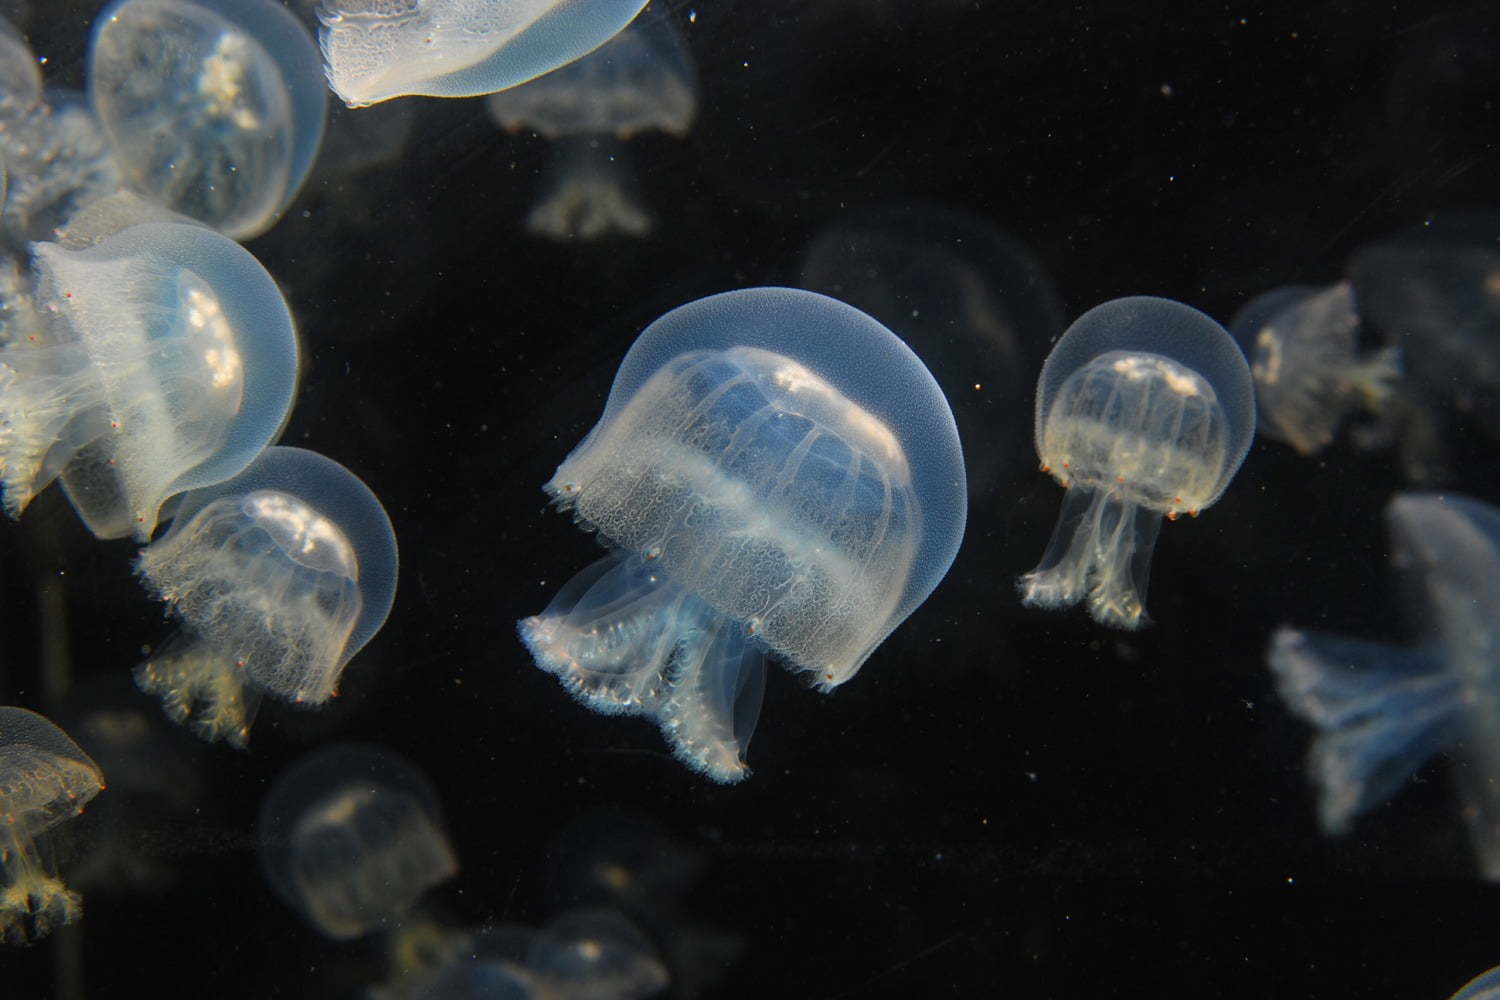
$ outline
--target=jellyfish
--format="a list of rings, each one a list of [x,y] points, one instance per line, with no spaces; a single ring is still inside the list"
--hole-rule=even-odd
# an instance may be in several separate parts
[[[332,90],[351,107],[359,107],[406,95],[462,97],[490,94],[526,82],[585,55],[625,28],[646,4],[646,0],[324,0],[318,10],[325,73]]]
[[[1275,631],[1266,656],[1280,695],[1293,712],[1317,728],[1307,765],[1318,790],[1319,823],[1326,835],[1346,834],[1358,815],[1395,796],[1431,755],[1450,750],[1465,819],[1482,876],[1500,881],[1500,624],[1500,508],[1458,494],[1398,493],[1385,509],[1394,565],[1414,595],[1406,616],[1421,630],[1415,644],[1402,646],[1287,627]]]
[[[222,481],[241,471],[281,429],[294,395],[299,351],[290,315],[275,282],[249,253],[229,239],[199,225],[148,221],[107,235],[84,247],[42,242],[32,248],[37,325],[0,349],[0,479],[7,513],[18,518],[35,494],[57,477],[81,518],[97,537],[150,539],[168,497]]]
[[[1450,1000],[1497,1000],[1500,996],[1500,965],[1480,974],[1469,981],[1450,997]]]
[[[4,162],[6,181],[3,211],[0,215],[0,234],[11,251],[23,255],[32,241],[54,239],[56,230],[91,203],[121,190],[125,182],[105,135],[81,95],[65,91],[48,91],[46,99],[30,105],[0,123],[0,159]]]
[[[367,745],[345,744],[320,749],[306,756],[278,777],[262,803],[257,829],[260,862],[264,877],[278,897],[327,938],[346,942],[396,925],[426,891],[456,875],[459,866],[444,828],[439,803],[427,779],[411,763],[386,750]]]
[[[209,741],[224,740],[242,749],[264,693],[312,709],[334,697],[343,668],[382,626],[393,604],[398,552],[392,526],[381,504],[365,484],[338,463],[311,451],[278,446],[265,449],[244,471],[230,480],[183,495],[168,532],[141,551],[135,569],[146,587],[183,626],[134,671],[137,686],[162,698],[167,714]]]
[[[567,912],[550,922],[534,937],[526,966],[550,992],[561,997],[588,997],[597,1000],[643,1000],[664,990],[671,980],[666,968],[643,933],[620,914],[607,908],[584,908]]]
[[[966,517],[965,474],[956,429],[945,398],[920,360],[894,334],[851,306],[815,293],[784,288],[755,288],[709,296],[664,314],[637,339],[620,366],[602,418],[544,486],[550,498],[613,552],[569,581],[544,611],[519,623],[520,635],[540,668],[554,674],[582,703],[601,713],[645,715],[658,722],[680,760],[713,780],[734,783],[749,773],[742,758],[759,713],[767,654],[827,692],[851,679],[882,640],[930,594],[954,559]]]
[[[0,16],[0,121],[9,124],[19,120],[42,102],[42,79],[38,61],[21,35],[9,21]]]
[[[66,887],[57,876],[50,849],[42,836],[50,829],[82,813],[84,806],[104,789],[104,778],[97,765],[58,727],[37,713],[19,707],[0,707],[0,882],[0,939],[10,944],[28,944],[48,935],[53,928],[74,922],[81,914],[81,897]]]
[[[1393,346],[1360,353],[1357,339],[1360,323],[1352,285],[1344,280],[1325,289],[1302,286],[1287,286],[1271,290],[1251,300],[1237,314],[1229,327],[1250,358],[1258,406],[1260,434],[1289,444],[1304,456],[1318,453],[1330,445],[1343,418],[1359,409],[1378,413],[1389,398],[1401,368],[1399,350]]]
[[[325,93],[317,51],[306,29],[290,12],[270,0],[117,0],[97,18],[88,56],[88,85],[91,104],[127,180],[139,191],[234,238],[243,240],[269,229],[296,195],[315,157],[324,129]]]
[[[1254,384],[1242,353],[1222,327],[1204,314],[1175,301],[1151,297],[1130,297],[1109,301],[1086,312],[1069,327],[1045,361],[1038,383],[1035,432],[1042,471],[1049,472],[1067,491],[1057,525],[1039,565],[1018,581],[1024,605],[1063,609],[1087,599],[1092,618],[1107,626],[1134,630],[1148,624],[1143,605],[1152,553],[1163,515],[1174,520],[1183,512],[1195,516],[1218,499],[1244,459],[1255,431]]]
[[[697,113],[696,71],[690,51],[667,14],[649,12],[590,55],[521,86],[491,95],[485,103],[492,118],[512,133],[527,128],[558,142],[548,169],[547,192],[526,218],[528,231],[550,239],[592,241],[614,234],[644,237],[654,226],[653,218],[640,202],[625,140],[654,129],[679,138],[687,134]]]

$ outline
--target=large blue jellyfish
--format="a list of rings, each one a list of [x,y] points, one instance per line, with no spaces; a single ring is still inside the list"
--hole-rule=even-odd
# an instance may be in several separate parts
[[[1067,491],[1063,508],[1041,563],[1019,581],[1024,604],[1048,608],[1066,608],[1086,599],[1096,622],[1131,630],[1147,624],[1144,602],[1151,558],[1163,515],[1172,520],[1182,513],[1195,516],[1219,498],[1241,464],[1255,432],[1254,386],[1244,356],[1225,330],[1205,314],[1173,300],[1139,296],[1113,300],[1089,310],[1071,325],[1046,359],[1038,382],[1035,434],[1042,465]]]
[[[516,86],[584,56],[629,24],[646,4],[646,0],[323,0],[318,9],[325,70],[331,88],[352,108],[407,95],[450,97],[479,96]]]
[[[86,215],[65,243],[38,243],[33,246],[34,310],[8,327],[9,342],[0,347],[0,476],[7,513],[18,517],[36,493],[59,476],[74,508],[97,537],[150,539],[165,501],[178,493],[218,483],[238,473],[281,431],[295,391],[299,351],[290,313],[273,279],[245,249],[212,230],[179,222],[147,221],[112,232],[113,217],[102,224]]]
[[[343,668],[383,625],[394,600],[397,569],[396,539],[383,506],[363,482],[338,463],[311,451],[281,446],[267,448],[242,472],[230,480],[183,495],[168,532],[141,551],[135,567],[143,582],[184,625],[135,670],[139,687],[161,697],[169,715],[209,740],[223,739],[242,748],[263,693],[314,708],[335,695]]]
[[[717,781],[734,782],[748,774],[742,756],[759,712],[767,653],[827,691],[849,680],[884,638],[929,595],[953,561],[966,519],[965,473],[953,416],[933,377],[904,343],[864,313],[820,294],[783,288],[755,288],[711,296],[670,311],[645,330],[623,360],[601,420],[544,486],[553,501],[615,551],[568,582],[545,612],[520,622],[521,636],[540,665],[597,712],[647,715],[658,721],[680,759]]]
[[[1358,815],[1394,796],[1432,754],[1449,749],[1472,844],[1484,878],[1500,881],[1500,508],[1456,494],[1399,494],[1386,509],[1395,568],[1406,577],[1417,600],[1408,618],[1422,630],[1416,644],[1404,647],[1284,627],[1274,634],[1267,657],[1280,694],[1294,712],[1317,727],[1308,766],[1319,789],[1319,823],[1328,835],[1346,833]]]

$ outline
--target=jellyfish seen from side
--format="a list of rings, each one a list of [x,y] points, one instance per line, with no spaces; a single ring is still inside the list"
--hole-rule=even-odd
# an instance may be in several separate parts
[[[1293,446],[1301,455],[1314,455],[1331,445],[1341,422],[1355,411],[1377,412],[1384,406],[1401,371],[1399,350],[1391,346],[1361,353],[1357,336],[1361,325],[1352,285],[1345,280],[1326,288],[1287,286],[1268,291],[1247,303],[1232,320],[1229,328],[1249,358],[1255,384],[1260,434]]]
[[[698,110],[697,74],[690,50],[666,12],[647,12],[600,48],[581,59],[520,86],[491,95],[485,103],[492,118],[511,132],[530,129],[556,142],[544,196],[528,215],[527,228],[532,234],[556,240],[595,240],[612,235],[642,237],[654,227],[654,219],[640,200],[626,142],[642,132],[659,131],[679,138],[688,134]]]
[[[324,127],[326,95],[318,53],[309,33],[290,12],[271,0],[118,0],[97,17],[88,55],[88,85],[91,104],[125,178],[135,189],[169,207],[241,240],[268,230],[297,193],[317,153]]]
[[[343,668],[383,625],[394,600],[397,568],[396,538],[384,509],[365,484],[339,464],[310,450],[271,446],[235,478],[183,495],[168,532],[141,551],[135,567],[143,583],[183,626],[135,670],[139,688],[162,698],[167,713],[205,738],[243,747],[263,694],[311,709],[335,696]]]
[[[566,583],[546,611],[520,622],[520,633],[539,667],[558,676],[568,690],[596,712],[645,715],[658,722],[681,760],[716,781],[733,782],[747,776],[743,755],[759,711],[768,654],[827,691],[849,681],[884,638],[924,600],[947,571],[959,544],[966,516],[965,475],[956,429],[946,400],[922,363],[898,338],[860,311],[814,292],[759,287],[708,297],[667,312],[638,338],[621,365],[600,421],[544,486],[551,498],[613,552]]]
[[[1087,600],[1091,616],[1101,624],[1130,630],[1147,625],[1144,603],[1151,557],[1163,516],[1196,515],[1219,498],[1242,462],[1255,431],[1254,389],[1246,360],[1225,330],[1203,313],[1173,300],[1141,296],[1113,300],[1089,310],[1069,327],[1045,361],[1038,384],[1035,433],[1041,464],[1067,491],[1059,519],[1040,565],[1019,580],[1023,604],[1060,609]]]
[[[646,0],[323,0],[318,10],[325,73],[332,90],[352,108],[407,95],[459,97],[487,95],[529,81],[590,52],[628,25],[646,4]]]
[[[412,764],[393,753],[369,745],[345,744],[324,748],[307,755],[278,777],[262,804],[257,829],[261,872],[277,896],[323,935],[337,941],[353,940],[383,929],[394,929],[426,891],[457,874],[458,863],[446,833],[437,797],[426,778]]]
[[[249,253],[224,236],[200,226],[173,222],[134,224],[81,247],[42,242],[33,246],[35,326],[0,349],[0,480],[7,512],[17,518],[37,492],[58,477],[78,514],[97,537],[149,539],[168,497],[225,480],[242,470],[281,429],[294,395],[299,352],[290,314],[275,282]]]
[[[1392,798],[1432,755],[1447,749],[1457,764],[1453,769],[1479,871],[1488,880],[1500,879],[1500,643],[1500,508],[1457,494],[1398,494],[1385,508],[1394,565],[1413,597],[1407,618],[1421,630],[1415,645],[1402,646],[1286,627],[1274,633],[1267,656],[1279,694],[1293,712],[1318,729],[1309,756],[1309,772],[1318,790],[1319,823],[1327,835],[1345,834],[1359,815]]]
[[[0,882],[0,940],[10,944],[28,944],[49,934],[53,928],[73,922],[81,913],[81,898],[59,880],[44,834],[52,828],[80,814],[86,804],[104,789],[104,779],[97,765],[56,725],[34,712],[22,708],[0,706]]]

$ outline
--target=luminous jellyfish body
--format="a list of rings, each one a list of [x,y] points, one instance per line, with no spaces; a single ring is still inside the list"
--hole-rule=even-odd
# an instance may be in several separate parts
[[[1453,770],[1481,875],[1490,880],[1500,879],[1500,644],[1500,508],[1453,494],[1399,493],[1385,509],[1396,567],[1417,597],[1407,618],[1422,630],[1415,645],[1399,646],[1285,627],[1276,630],[1267,657],[1282,700],[1318,730],[1309,755],[1309,772],[1318,789],[1319,824],[1327,835],[1347,833],[1356,817],[1395,795],[1429,757],[1446,748],[1457,763]]]
[[[675,309],[651,324],[626,354],[599,422],[556,471],[544,490],[614,552],[566,583],[547,610],[520,623],[521,636],[541,668],[557,675],[569,691],[597,712],[646,715],[658,721],[680,759],[716,781],[737,781],[748,773],[742,757],[760,708],[767,653],[827,691],[849,680],[883,639],[925,599],[946,572],[960,542],[966,513],[964,470],[955,426],[945,398],[920,360],[892,333],[852,307],[812,292],[760,287],[711,296]]]
[[[145,195],[240,240],[269,229],[296,194],[316,155],[323,134],[326,99],[318,53],[307,31],[290,12],[270,0],[119,0],[98,16],[89,52],[88,83],[91,103],[127,181]]]
[[[602,908],[571,910],[551,922],[534,937],[526,966],[546,987],[563,997],[587,997],[614,1000],[643,1000],[660,992],[670,983],[669,973],[644,934],[616,911]]]
[[[382,626],[393,603],[397,571],[396,540],[384,508],[364,483],[339,464],[316,453],[295,448],[270,447],[235,478],[183,495],[168,532],[141,551],[135,567],[143,583],[183,625],[135,671],[139,688],[161,697],[168,714],[210,741],[222,739],[242,748],[263,693],[306,707],[317,707],[335,695],[342,669]]]
[[[334,92],[353,108],[407,95],[462,97],[489,94],[529,81],[589,53],[629,24],[645,5],[647,0],[324,0],[318,10],[325,74]]]
[[[1248,302],[1233,319],[1229,328],[1250,359],[1258,406],[1258,429],[1263,435],[1288,444],[1304,455],[1313,455],[1330,446],[1344,417],[1361,408],[1375,413],[1384,405],[1400,372],[1400,353],[1395,347],[1360,353],[1358,342],[1360,323],[1352,285],[1347,281],[1322,289],[1306,286],[1287,286],[1269,291]]]
[[[41,838],[49,829],[80,814],[86,804],[105,787],[100,769],[62,730],[45,718],[24,708],[0,707],[0,881],[0,939],[11,944],[26,944],[46,936],[53,928],[73,922],[81,913],[81,898],[58,879],[47,845]]]
[[[550,139],[561,140],[549,166],[546,194],[528,215],[527,228],[533,234],[558,240],[595,240],[612,234],[639,237],[649,233],[655,221],[639,201],[625,141],[642,132],[660,131],[680,138],[688,133],[696,116],[698,104],[696,69],[689,49],[666,13],[647,14],[585,57],[523,85],[491,95],[485,102],[492,118],[511,132],[529,128]]]
[[[396,755],[371,746],[348,744],[320,749],[300,760],[277,779],[262,804],[257,831],[262,872],[275,893],[323,935],[342,942],[395,926],[425,891],[457,874],[458,864],[445,832],[437,799],[428,781],[413,765]]]
[[[1495,967],[1475,977],[1453,994],[1450,1000],[1500,1000],[1500,967]]]
[[[58,477],[75,509],[96,537],[149,539],[168,497],[225,480],[241,471],[280,430],[292,401],[298,370],[298,346],[290,315],[275,282],[249,253],[222,235],[196,225],[152,221],[134,225],[77,249],[44,242],[32,248],[37,327],[0,349],[0,477],[6,511],[16,518],[40,489]]]
[[[6,179],[3,212],[0,216],[0,235],[13,253],[24,254],[32,241],[55,239],[56,231],[90,203],[119,191],[125,183],[106,136],[81,95],[65,91],[48,91],[45,100],[23,107],[24,101],[11,101],[7,109],[20,112],[0,120],[0,153]]]
[[[1067,491],[1060,518],[1039,566],[1019,579],[1023,604],[1060,609],[1087,599],[1090,613],[1101,624],[1134,630],[1147,624],[1144,603],[1150,563],[1162,516],[1195,515],[1218,499],[1244,459],[1255,430],[1254,388],[1245,358],[1224,329],[1203,313],[1175,301],[1145,296],[1116,299],[1089,310],[1070,326],[1045,361],[1038,384],[1035,433],[1041,464]]]

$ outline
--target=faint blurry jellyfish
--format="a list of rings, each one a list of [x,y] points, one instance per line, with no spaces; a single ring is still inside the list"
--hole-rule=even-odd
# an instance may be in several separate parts
[[[1019,579],[1022,600],[1029,606],[1064,609],[1087,598],[1091,615],[1101,624],[1134,630],[1147,624],[1143,603],[1161,516],[1196,515],[1218,499],[1244,459],[1255,430],[1254,388],[1246,361],[1229,335],[1209,317],[1181,303],[1151,296],[1116,299],[1089,310],[1070,326],[1044,363],[1038,386],[1035,433],[1041,464],[1067,491],[1059,520],[1039,566]]]
[[[4,160],[6,180],[5,200],[0,219],[0,235],[16,253],[24,252],[31,241],[53,239],[57,229],[86,206],[121,189],[124,180],[104,134],[82,95],[55,91],[47,93],[46,100],[14,118],[0,122],[0,159]]]
[[[1332,443],[1340,422],[1354,410],[1380,411],[1400,374],[1400,351],[1391,347],[1360,354],[1357,335],[1361,325],[1351,284],[1345,280],[1325,289],[1291,285],[1264,293],[1244,305],[1229,327],[1250,358],[1259,412],[1259,432],[1290,445],[1303,455],[1317,454]]]
[[[1500,1000],[1500,967],[1495,967],[1475,977],[1453,994],[1450,1000]]]
[[[462,97],[489,94],[521,84],[589,53],[625,27],[645,5],[647,0],[325,0],[318,9],[325,72],[331,88],[352,108],[407,95]]]
[[[659,993],[671,982],[666,968],[643,933],[621,915],[609,909],[593,908],[570,911],[552,921],[537,934],[528,957],[527,967],[549,989],[562,997],[588,997],[597,1000],[641,1000]]]
[[[1394,796],[1430,755],[1447,748],[1453,755],[1464,817],[1483,877],[1500,881],[1500,641],[1500,509],[1459,495],[1399,494],[1386,509],[1395,566],[1419,598],[1407,617],[1422,630],[1417,645],[1405,647],[1283,627],[1274,634],[1267,657],[1281,696],[1295,712],[1319,729],[1309,756],[1309,768],[1319,791],[1319,819],[1325,834],[1344,834],[1358,815]]]
[[[296,336],[284,301],[273,280],[250,254],[224,236],[195,225],[152,222],[129,227],[78,250],[54,243],[34,244],[35,298],[41,325],[0,350],[0,476],[7,513],[17,518],[37,492],[59,475],[70,500],[96,537],[149,539],[168,497],[236,475],[279,432],[293,397],[298,363]]]
[[[301,759],[277,779],[262,804],[257,831],[262,872],[276,894],[321,933],[335,940],[350,940],[395,926],[425,891],[457,874],[458,863],[445,832],[437,799],[427,779],[406,760],[375,747],[349,744],[321,749]]]
[[[0,892],[0,938],[10,944],[26,944],[47,936],[54,927],[74,922],[81,914],[81,899],[57,878],[47,842],[37,840],[49,829],[80,814],[87,803],[104,788],[104,779],[96,764],[52,722],[31,711],[15,707],[0,707],[0,871],[4,882]]]
[[[396,540],[384,508],[364,483],[339,464],[316,453],[295,448],[270,447],[234,479],[184,495],[166,534],[142,550],[135,566],[144,584],[184,626],[134,672],[140,689],[162,697],[167,713],[205,738],[244,747],[263,693],[306,707],[317,707],[335,695],[342,669],[382,626],[393,602],[397,569]]]
[[[9,21],[0,17],[0,122],[9,123],[16,121],[35,108],[41,102],[42,80],[39,63],[21,35]]]
[[[239,240],[268,230],[296,195],[315,157],[323,133],[325,96],[318,55],[310,36],[293,15],[271,0],[118,0],[98,17],[89,52],[89,91],[92,104],[126,178],[138,190]]]
[[[636,198],[634,174],[623,142],[642,132],[657,130],[679,137],[687,134],[697,113],[696,72],[690,51],[667,14],[647,14],[588,56],[519,87],[491,95],[486,102],[491,116],[510,132],[530,128],[546,138],[563,141],[554,153],[547,194],[528,216],[527,227],[533,234],[560,240],[595,240],[611,234],[639,237],[649,232],[654,222]]]
[[[568,582],[543,614],[522,620],[519,631],[539,667],[557,675],[569,691],[597,712],[647,715],[658,721],[680,759],[718,782],[738,781],[748,774],[742,758],[760,708],[767,653],[811,677],[826,692],[850,679],[880,642],[925,599],[947,571],[962,535],[966,510],[963,463],[953,419],[941,391],[919,359],[890,332],[854,308],[812,292],[757,288],[711,296],[673,310],[646,328],[623,360],[602,418],[544,487],[555,503],[615,551]]]

